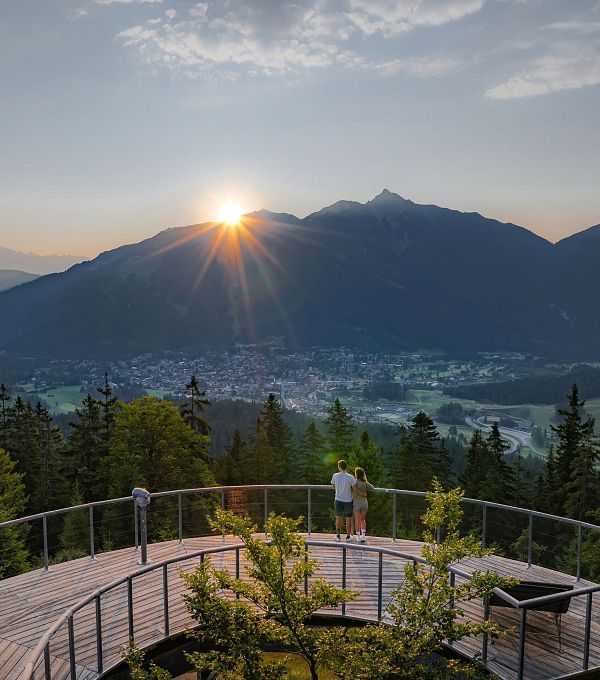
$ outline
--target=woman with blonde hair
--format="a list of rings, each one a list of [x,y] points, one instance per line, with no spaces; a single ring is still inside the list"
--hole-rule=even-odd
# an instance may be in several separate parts
[[[367,481],[365,470],[361,467],[355,467],[355,475],[356,483],[352,488],[355,531],[357,532],[358,540],[365,543],[366,537],[366,516],[368,508],[368,502],[367,495],[369,490],[374,490],[374,486]]]

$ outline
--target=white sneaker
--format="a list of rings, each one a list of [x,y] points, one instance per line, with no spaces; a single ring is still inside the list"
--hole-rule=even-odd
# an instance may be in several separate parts
[[[366,541],[366,539],[365,534],[360,534],[360,538],[359,539],[361,543],[365,543]]]
[[[340,534],[337,534],[335,540],[336,542],[340,542],[341,540]]]

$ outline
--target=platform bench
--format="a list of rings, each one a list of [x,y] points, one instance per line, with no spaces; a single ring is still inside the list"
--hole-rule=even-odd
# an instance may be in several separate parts
[[[574,586],[570,585],[547,582],[522,581],[517,584],[501,589],[507,594],[519,601],[522,601],[548,595],[572,591]],[[570,605],[571,597],[559,601],[528,608],[529,611],[536,611],[549,612],[554,614],[557,628],[559,647],[559,653],[562,653],[561,625],[561,616],[568,611]],[[489,598],[490,612],[490,618],[493,607],[505,607],[514,608],[511,604],[494,593]]]

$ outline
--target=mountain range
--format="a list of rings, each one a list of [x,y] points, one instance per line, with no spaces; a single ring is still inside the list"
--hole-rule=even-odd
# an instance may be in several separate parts
[[[3,247],[0,247],[0,270],[16,270],[41,275],[63,271],[75,264],[87,260],[86,256],[74,255],[48,255],[44,256],[33,253],[27,253],[18,251]]]
[[[168,229],[145,241],[111,250],[58,274],[52,274],[0,294],[0,349],[30,354],[67,357],[117,357],[162,350],[198,351],[241,343],[282,341],[292,349],[317,345],[354,347],[374,351],[427,349],[454,352],[514,350],[552,357],[597,359],[600,354],[600,319],[596,306],[600,259],[600,224],[553,244],[520,226],[432,205],[419,205],[386,190],[365,204],[342,200],[302,219],[289,214],[261,210],[244,216],[239,227],[210,223]]]

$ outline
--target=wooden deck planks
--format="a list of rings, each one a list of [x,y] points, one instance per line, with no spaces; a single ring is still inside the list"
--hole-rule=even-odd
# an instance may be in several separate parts
[[[18,680],[31,651],[46,631],[66,609],[97,588],[138,569],[139,552],[129,548],[53,566],[50,572],[37,571],[0,581],[0,680]],[[532,612],[528,614],[525,675],[529,680],[546,680],[582,669],[585,598],[574,598],[562,621],[563,653],[559,654],[554,616],[548,613]],[[164,637],[162,570],[158,570],[133,581],[134,635],[137,644],[144,647]],[[378,555],[348,548],[346,588],[362,592],[360,599],[347,605],[346,615],[373,621],[377,617]],[[101,609],[105,669],[117,662],[129,635],[127,620],[128,603],[126,586],[122,585],[103,597]],[[518,639],[518,611],[504,608],[494,608],[492,617],[509,632],[488,648],[488,667],[502,678],[512,680],[517,677]],[[96,638],[94,633],[96,612],[93,601],[74,616],[77,679],[91,680],[97,676]],[[574,578],[542,567],[531,567],[514,560],[493,556],[468,561],[462,566],[466,570],[491,568],[504,575],[531,580],[574,583]],[[190,559],[168,567],[170,635],[182,632],[193,623],[183,604],[184,585],[178,574],[180,570],[193,571],[198,559]],[[182,546],[175,541],[149,545],[149,558],[154,563],[205,548],[223,545],[222,537],[187,538]],[[314,548],[313,553],[322,566],[318,574],[340,587],[342,583],[342,550],[323,546]],[[65,626],[59,630],[50,643],[52,677],[61,680],[69,676],[68,634]],[[383,556],[382,609],[385,613],[393,589],[402,583],[407,560]],[[600,598],[594,597],[592,642],[590,653],[590,666],[600,665]],[[389,539],[369,538],[369,544],[387,547],[411,555],[420,555],[423,543],[402,540],[392,543]],[[467,639],[453,645],[458,650],[471,656],[481,651],[482,639]],[[235,572],[235,552],[229,552],[212,557],[216,566]],[[483,618],[483,602],[473,601],[464,605],[465,615],[475,620]],[[319,542],[332,541],[333,535],[313,534],[310,539]],[[38,676],[43,673],[43,661]],[[230,537],[224,543],[234,542]]]

